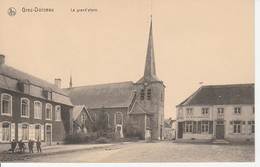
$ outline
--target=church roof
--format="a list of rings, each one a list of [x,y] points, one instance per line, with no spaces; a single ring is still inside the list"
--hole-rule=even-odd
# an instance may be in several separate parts
[[[203,86],[200,88],[193,94],[185,100],[178,105],[177,106],[201,105],[218,105],[239,104],[254,104],[254,84],[234,84],[232,85],[215,85]]]
[[[150,28],[149,35],[147,51],[146,56],[146,60],[145,65],[144,76],[136,83],[141,83],[145,81],[150,81],[148,82],[155,81],[160,81],[157,76],[156,73],[155,61],[154,54],[153,38],[152,25],[152,19],[150,23]]]
[[[93,121],[86,107],[84,106],[86,105],[77,105],[73,107],[72,116],[73,120],[75,120],[79,117],[80,113],[84,110],[86,111],[89,118],[92,122],[93,122]]]
[[[76,105],[84,105],[91,109],[96,108],[110,108],[125,107],[129,107],[129,106],[132,101],[134,94],[134,83],[130,81],[126,82],[116,83],[114,83],[95,85],[76,87],[68,88],[64,89],[69,95],[73,104]]]
[[[0,67],[0,88],[11,90],[17,92],[17,83],[20,81],[28,81],[30,84],[41,88],[42,89],[36,89],[30,90],[30,95],[37,97],[42,98],[42,92],[40,92],[44,89],[51,89],[51,91],[57,93],[53,96],[52,100],[56,102],[68,105],[72,105],[70,99],[65,91],[59,88],[55,85],[31,75],[14,68],[6,65],[7,64],[1,64]]]

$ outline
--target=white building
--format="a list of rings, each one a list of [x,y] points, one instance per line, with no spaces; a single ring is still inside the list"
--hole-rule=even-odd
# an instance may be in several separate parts
[[[230,141],[250,141],[254,140],[255,125],[254,104],[254,84],[238,84],[234,85],[221,85],[203,86],[194,93],[180,104],[176,106],[177,110],[177,139],[189,139],[193,140],[200,139],[210,140],[217,139],[224,139]]]

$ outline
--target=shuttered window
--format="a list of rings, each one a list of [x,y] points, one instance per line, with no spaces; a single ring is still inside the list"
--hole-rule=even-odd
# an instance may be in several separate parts
[[[2,141],[6,142],[11,141],[11,124],[7,122],[3,122],[5,123],[2,123]]]
[[[21,117],[24,117],[29,118],[29,105],[30,107],[29,103],[29,99],[25,98],[21,98]]]
[[[7,115],[11,116],[12,114],[12,96],[8,94],[4,93],[2,94],[1,95],[1,114],[3,115]]]
[[[141,89],[140,99],[143,100],[144,100],[145,94],[145,93],[144,89]]]
[[[45,114],[46,120],[51,120],[52,118],[52,105],[48,103],[46,105]]]
[[[35,140],[39,140],[37,139],[41,140],[41,136],[42,134],[41,129],[42,131],[41,125],[35,125]]]
[[[34,104],[34,118],[37,119],[42,119],[42,103],[39,101],[35,101]]]
[[[21,129],[22,127],[21,132],[21,139],[24,140],[29,140],[29,125],[27,124],[22,124],[22,125]]]

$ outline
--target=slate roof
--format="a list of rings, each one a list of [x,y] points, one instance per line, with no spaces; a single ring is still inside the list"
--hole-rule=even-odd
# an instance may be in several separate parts
[[[129,107],[134,95],[134,83],[130,81],[126,82],[116,83],[114,83],[87,86],[85,86],[68,88],[64,89],[68,94],[70,96],[71,100],[74,105],[84,105],[91,109],[96,108],[108,108],[125,107]]]
[[[53,96],[53,101],[54,101],[68,105],[72,105],[72,104],[66,92],[59,88],[55,85],[43,80],[31,75],[16,69],[5,64],[1,64],[0,67],[0,88],[6,89],[14,91],[17,91],[17,82],[22,81],[27,81],[32,85],[34,85],[43,89],[51,89],[52,91],[57,93],[57,94],[54,98]],[[36,94],[32,95],[37,97],[42,98],[39,94],[39,96],[35,95],[40,93],[31,92]]]
[[[189,97],[178,105],[176,107],[180,106],[201,105],[218,105],[239,104],[254,104],[254,84],[234,84],[230,85],[215,85],[203,86],[200,88],[194,93]]]

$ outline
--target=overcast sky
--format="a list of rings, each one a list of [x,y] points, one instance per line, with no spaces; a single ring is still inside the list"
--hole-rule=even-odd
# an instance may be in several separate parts
[[[51,82],[56,78],[62,78],[62,87],[68,87],[70,72],[73,78],[73,86],[77,86],[126,81],[138,81],[143,74],[149,29],[150,14],[153,13],[153,21],[155,57],[158,78],[164,81],[166,86],[165,117],[175,117],[175,106],[200,87],[199,82],[204,82],[204,85],[215,84],[254,83],[254,65],[253,0],[153,0],[152,9],[150,0],[64,0],[63,2],[56,0],[18,1],[0,0],[0,52],[6,55],[6,64]],[[36,7],[54,8],[55,13],[22,13],[22,7],[29,8]],[[97,12],[87,12],[75,13],[71,12],[71,8],[90,8],[97,9]],[[15,7],[17,11],[16,16],[10,17],[7,13],[8,7]]]

